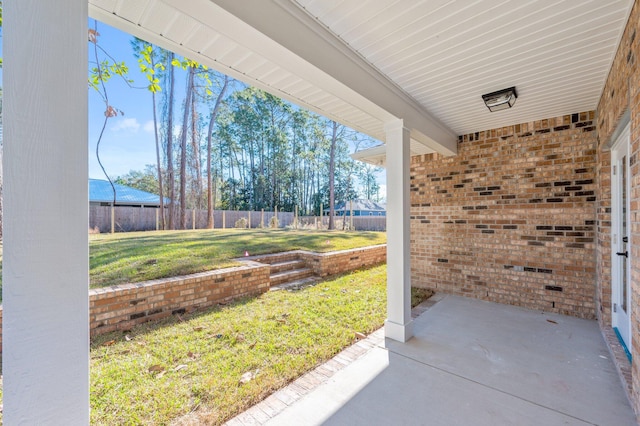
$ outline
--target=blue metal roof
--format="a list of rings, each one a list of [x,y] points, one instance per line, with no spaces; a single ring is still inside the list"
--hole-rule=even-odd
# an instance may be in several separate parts
[[[377,203],[371,200],[361,199],[351,200],[351,205],[349,201],[336,203],[335,207],[335,211],[347,211],[351,210],[358,211],[363,211],[382,212],[386,211],[386,204]],[[328,213],[329,209],[326,209],[324,211]]]
[[[114,183],[116,191],[116,204],[153,205],[160,205],[160,198],[158,195],[126,186]],[[113,200],[113,190],[109,182],[105,180],[93,179],[89,179],[89,202],[102,202],[111,203]],[[169,199],[165,197],[165,203],[169,203]]]

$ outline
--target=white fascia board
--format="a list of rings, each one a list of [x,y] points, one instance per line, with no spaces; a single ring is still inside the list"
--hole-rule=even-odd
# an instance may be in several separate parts
[[[352,159],[370,164],[379,167],[386,167],[386,159],[387,145],[380,145],[354,152],[350,156]],[[410,142],[410,156],[414,156],[433,153],[436,151],[427,147],[417,140],[411,139]]]
[[[386,145],[380,145],[374,147],[357,151],[349,155],[352,159],[374,165],[380,167],[385,167],[386,163]]]
[[[379,120],[382,124],[396,117],[384,108],[369,100],[360,96],[347,85],[307,60],[294,51],[272,39],[269,35],[245,20],[243,16],[237,16],[225,6],[210,0],[194,0],[187,2],[180,0],[163,0],[168,4],[183,13],[195,19],[249,50],[255,52],[289,72],[300,77],[317,87],[339,98]],[[228,2],[240,10],[251,13],[257,22],[269,21],[271,26],[277,28],[290,26],[297,22],[292,16],[287,14],[276,4],[270,1],[261,0],[254,2],[244,0],[240,2],[234,1]],[[301,39],[304,46],[306,34],[298,33],[303,27],[298,23],[295,29],[290,29],[289,39]],[[257,81],[243,73],[239,79]],[[314,107],[312,109],[326,115],[331,112]],[[381,134],[373,135],[370,129],[365,129],[367,134],[380,139]],[[282,17],[278,15],[285,15],[291,22],[281,22]],[[339,116],[334,116],[335,121],[344,122]],[[266,90],[273,92],[274,86],[267,86]],[[300,99],[293,101],[300,104]],[[280,13],[274,15],[272,10]],[[327,56],[323,60],[331,60]]]
[[[303,10],[288,0],[265,1],[261,0],[211,0],[286,50],[295,55],[294,63],[306,63],[302,74],[289,70],[297,74],[311,79],[315,73],[321,80],[314,83],[385,122],[400,118],[411,132],[411,137],[432,149],[445,155],[455,155],[457,151],[457,135],[431,114],[412,98]],[[377,114],[375,109],[382,109],[384,114]],[[181,0],[168,0],[172,3],[181,3]],[[242,30],[237,26],[233,27],[238,32]]]

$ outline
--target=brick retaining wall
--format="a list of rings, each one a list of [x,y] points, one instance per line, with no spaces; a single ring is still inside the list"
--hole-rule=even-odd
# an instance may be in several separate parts
[[[89,298],[90,308],[90,327],[92,336],[120,329],[129,329],[135,325],[148,321],[160,319],[171,315],[208,307],[240,297],[263,293],[269,290],[269,280],[270,266],[255,262],[247,262],[242,266],[171,278],[90,290]]]
[[[304,251],[300,251],[300,258],[304,260],[309,267],[313,269],[315,275],[323,277],[351,271],[365,267],[369,267],[386,262],[386,244],[374,246],[324,253],[317,253]]]
[[[127,330],[135,325],[167,317],[173,314],[186,312],[209,307],[221,302],[226,302],[237,298],[264,293],[270,289],[270,265],[251,260],[242,260],[243,265],[235,267],[189,275],[130,284],[125,284],[89,290],[90,322],[90,331],[92,336],[116,330]],[[386,244],[369,247],[325,253],[316,253],[304,251],[291,252],[300,255],[319,277],[325,277],[383,263],[386,261]],[[2,324],[2,309],[0,305],[0,331]],[[0,353],[2,350],[2,336],[0,332]]]

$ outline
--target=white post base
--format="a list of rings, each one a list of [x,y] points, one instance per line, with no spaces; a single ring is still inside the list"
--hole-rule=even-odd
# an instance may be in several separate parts
[[[413,319],[406,324],[399,324],[391,321],[387,319],[385,322],[385,337],[391,339],[404,343],[413,337]]]

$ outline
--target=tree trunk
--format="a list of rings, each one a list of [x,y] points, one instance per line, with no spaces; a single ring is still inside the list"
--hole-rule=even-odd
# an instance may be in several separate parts
[[[3,231],[2,232],[3,216],[2,204],[3,196],[3,174],[2,170],[3,152],[3,145],[4,144],[0,143],[0,241],[2,241]],[[1,110],[0,112],[0,118],[1,116]]]
[[[229,161],[229,169],[231,181],[231,187],[228,205],[228,210],[234,210],[235,202],[236,190],[235,169],[233,161],[235,155],[234,152],[235,148],[231,145],[229,145],[229,151],[228,155]]]
[[[173,163],[173,110],[174,104],[175,78],[174,69],[172,64],[175,54],[171,52],[168,58],[168,62],[167,66],[169,70],[169,87],[168,110],[166,138],[167,172],[169,199],[169,212],[168,225],[169,229],[175,229],[174,208],[175,204],[175,179]]]
[[[184,105],[183,117],[180,148],[181,149],[180,158],[180,229],[186,229],[186,170],[186,166],[187,154],[186,150],[187,144],[187,137],[189,117],[189,113],[191,101],[191,96],[193,96],[193,87],[195,71],[194,67],[189,66],[186,97]]]
[[[156,99],[155,92],[152,90],[153,116],[155,144],[157,166],[157,170],[160,210],[160,229],[165,230],[164,199],[163,182],[161,157],[160,152],[160,145],[158,133]],[[155,63],[154,56],[151,54],[151,65],[154,70],[155,68]]]
[[[212,183],[212,137],[213,129],[220,105],[227,89],[229,81],[229,77],[225,75],[223,85],[217,98],[210,118],[207,136],[207,219],[207,228],[213,229],[214,225],[214,203]]]
[[[196,96],[192,95],[191,98],[191,136],[193,163],[192,162],[193,171],[192,196],[194,201],[191,207],[199,209],[201,208],[202,194],[202,174],[201,167],[200,148],[198,139],[198,117]]]
[[[334,230],[335,228],[334,217],[335,211],[335,154],[337,138],[337,128],[338,124],[334,121],[332,121],[332,136],[330,148],[329,176],[329,230]]]

